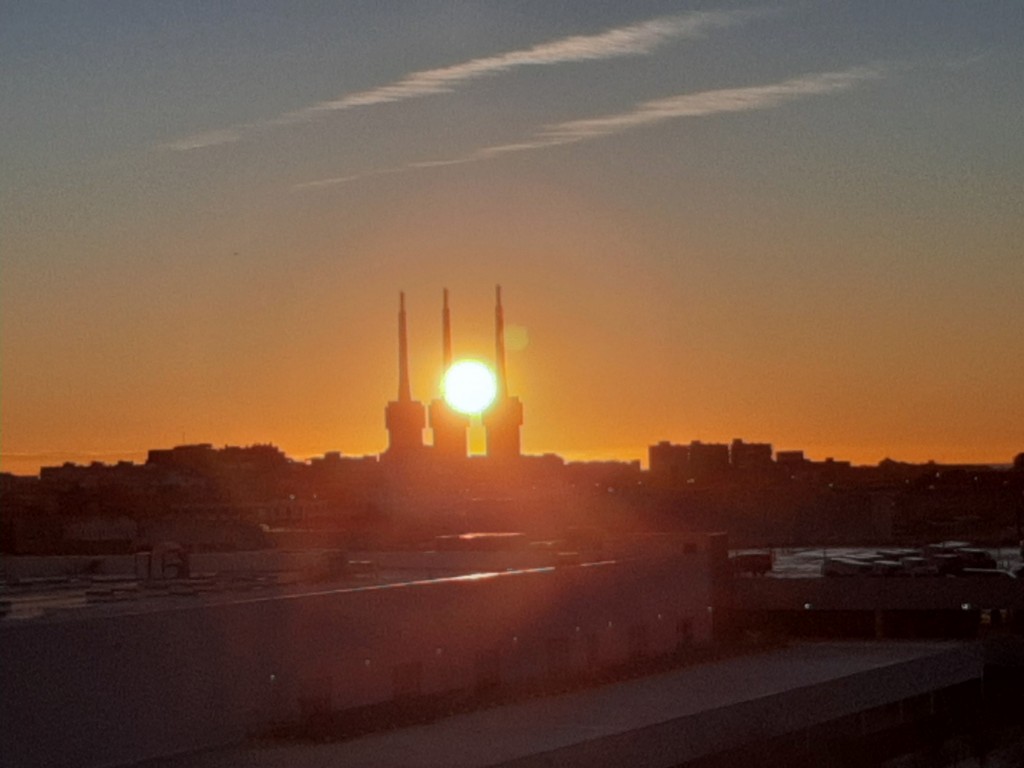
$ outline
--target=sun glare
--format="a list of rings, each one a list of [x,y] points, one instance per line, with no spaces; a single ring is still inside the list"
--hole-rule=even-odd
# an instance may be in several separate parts
[[[442,384],[442,388],[445,401],[455,410],[462,413],[472,415],[480,413],[492,403],[497,393],[497,381],[495,375],[487,365],[475,360],[461,360],[452,365],[445,374]]]

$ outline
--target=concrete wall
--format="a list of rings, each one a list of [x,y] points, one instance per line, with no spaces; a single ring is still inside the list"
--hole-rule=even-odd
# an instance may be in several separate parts
[[[471,688],[477,681],[482,659],[496,660],[502,681],[530,680],[572,669],[621,662],[638,653],[658,654],[673,650],[686,635],[697,643],[711,640],[709,555],[705,552],[647,560],[553,568],[424,582],[329,590],[292,596],[270,596],[167,610],[142,601],[125,609],[136,613],[0,622],[0,723],[6,736],[0,743],[0,765],[66,764],[85,766],[114,765],[239,741],[251,730],[300,717],[303,704],[341,709],[390,700],[398,695]]]

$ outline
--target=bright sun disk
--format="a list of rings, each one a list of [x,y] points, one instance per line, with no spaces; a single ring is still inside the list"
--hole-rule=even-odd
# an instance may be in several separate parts
[[[495,375],[487,364],[474,360],[463,360],[455,363],[447,371],[442,382],[442,389],[445,401],[457,412],[471,415],[480,413],[492,403],[497,393],[497,381]]]

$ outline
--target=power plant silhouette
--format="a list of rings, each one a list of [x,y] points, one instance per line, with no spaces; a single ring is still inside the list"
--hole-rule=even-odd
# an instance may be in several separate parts
[[[428,458],[445,461],[456,461],[467,458],[470,417],[457,411],[443,398],[432,399],[428,407],[412,398],[409,374],[407,326],[404,292],[400,292],[398,319],[398,398],[388,403],[385,410],[385,423],[388,434],[388,448],[380,458],[390,462],[413,461]],[[495,288],[495,370],[497,390],[494,402],[481,414],[486,433],[486,456],[499,461],[515,460],[521,456],[520,428],[523,422],[523,407],[519,398],[509,395],[505,351],[504,318],[500,285]],[[451,318],[448,289],[444,289],[442,312],[442,356],[443,370],[448,371],[453,364]],[[433,438],[432,446],[424,443],[423,433],[429,422]]]

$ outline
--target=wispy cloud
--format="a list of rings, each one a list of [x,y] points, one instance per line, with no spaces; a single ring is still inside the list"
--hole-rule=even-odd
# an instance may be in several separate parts
[[[242,138],[242,127],[215,130],[197,134],[163,144],[161,148],[179,151],[185,151],[234,142]]]
[[[407,169],[403,167],[383,169],[361,173],[310,181],[297,184],[292,187],[292,191],[296,191],[333,186],[370,177],[400,173]],[[441,161],[437,164],[447,164],[452,161]],[[455,162],[465,162],[456,160]]]
[[[714,116],[721,114],[770,109],[801,99],[845,91],[863,82],[883,77],[883,70],[878,67],[858,67],[840,71],[811,74],[765,85],[707,91],[680,95],[644,102],[629,111],[600,117],[562,122],[546,126],[526,141],[481,148],[463,156],[445,160],[421,161],[388,172],[457,164],[488,159],[507,154],[541,149],[591,140],[677,119]],[[380,172],[296,185],[293,190],[348,182]]]
[[[447,93],[469,82],[524,67],[556,65],[646,55],[674,40],[700,36],[710,29],[730,26],[764,14],[764,11],[736,10],[732,11],[703,11],[649,20],[591,35],[570,36],[528,48],[475,59],[446,67],[414,72],[393,83],[322,102],[274,117],[195,135],[163,144],[162,148],[183,151],[238,141],[250,133],[274,127],[307,122],[330,113]]]
[[[879,68],[859,67],[842,71],[813,74],[762,86],[715,90],[674,96],[645,102],[630,111],[602,117],[570,121],[547,126],[531,141],[480,149],[476,154],[483,157],[593,139],[675,119],[690,117],[702,117],[728,113],[768,109],[811,96],[829,94],[846,90],[866,80],[881,77]]]
[[[463,83],[527,66],[545,66],[649,54],[660,46],[675,39],[696,36],[711,28],[733,24],[751,15],[750,11],[714,12],[695,12],[684,15],[651,20],[587,36],[573,36],[535,46],[531,48],[472,60],[453,66],[414,73],[393,84],[349,95],[337,100],[324,102],[288,116],[310,115],[323,111],[343,110],[422,97],[438,93],[450,92]]]

